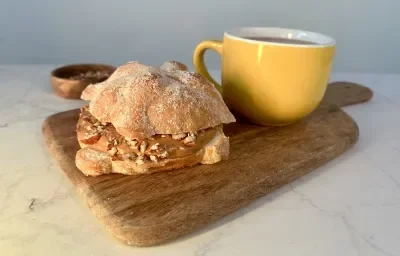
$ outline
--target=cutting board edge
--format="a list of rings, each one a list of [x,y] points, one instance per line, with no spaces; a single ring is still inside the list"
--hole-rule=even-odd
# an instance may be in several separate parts
[[[69,164],[64,161],[63,161],[62,157],[57,156],[53,152],[57,150],[63,151],[62,147],[59,143],[49,140],[50,136],[44,134],[54,134],[51,130],[49,121],[50,122],[52,118],[54,118],[59,115],[64,114],[68,112],[80,110],[78,109],[72,109],[74,110],[70,110],[57,113],[48,117],[43,121],[42,126],[42,134],[44,138],[44,141],[48,151],[52,157],[57,163],[60,167],[60,168],[64,170],[69,168]],[[90,185],[82,179],[81,182],[76,182],[69,174],[64,171],[63,171],[65,176],[66,175],[70,182],[72,182],[77,189],[79,193],[77,194],[83,195],[84,192],[90,191]],[[78,184],[80,185],[84,185],[84,187],[78,186]],[[84,199],[86,198],[81,197]]]

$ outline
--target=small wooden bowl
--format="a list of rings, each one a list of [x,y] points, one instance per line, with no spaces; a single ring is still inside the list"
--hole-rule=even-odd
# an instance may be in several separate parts
[[[63,98],[70,99],[80,99],[81,93],[89,84],[93,84],[101,82],[105,80],[115,71],[116,67],[110,65],[100,64],[74,64],[60,67],[56,69],[51,72],[51,84],[56,95]]]

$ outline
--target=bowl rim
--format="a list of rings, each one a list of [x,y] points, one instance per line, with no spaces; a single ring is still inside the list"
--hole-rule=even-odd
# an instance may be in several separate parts
[[[96,63],[71,63],[73,64],[68,64],[57,67],[53,69],[50,73],[51,76],[55,78],[67,80],[72,81],[83,81],[81,80],[75,80],[64,77],[63,77],[56,75],[56,72],[58,72],[65,69],[72,68],[78,66],[101,66],[109,69],[113,71],[115,71],[117,67],[110,64]]]

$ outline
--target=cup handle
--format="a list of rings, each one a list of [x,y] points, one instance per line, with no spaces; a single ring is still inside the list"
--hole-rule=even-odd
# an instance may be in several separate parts
[[[197,45],[194,52],[193,57],[193,61],[196,71],[205,77],[214,84],[217,90],[222,94],[223,89],[221,85],[219,84],[212,78],[207,69],[204,62],[204,55],[207,49],[211,49],[215,50],[218,54],[222,56],[223,48],[222,42],[221,41],[213,40],[206,40],[208,41],[204,41]]]

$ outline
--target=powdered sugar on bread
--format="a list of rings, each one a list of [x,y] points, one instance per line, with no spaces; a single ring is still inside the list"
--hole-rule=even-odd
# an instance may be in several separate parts
[[[172,62],[163,65],[159,68],[152,67],[136,62],[130,62],[121,66],[104,82],[88,86],[82,94],[82,98],[91,101],[89,106],[91,114],[102,122],[110,122],[123,137],[132,139],[137,138],[147,138],[157,134],[176,134],[196,131],[226,123],[234,122],[235,119],[226,106],[221,96],[212,83],[199,74],[187,71],[179,64]]]

